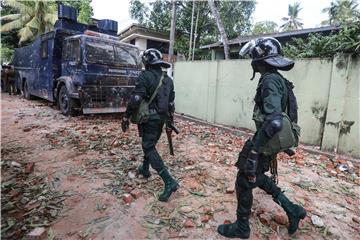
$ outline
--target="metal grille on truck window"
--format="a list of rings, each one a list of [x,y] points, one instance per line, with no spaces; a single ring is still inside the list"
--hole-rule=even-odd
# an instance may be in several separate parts
[[[131,80],[130,82],[128,78],[111,77],[107,76],[108,77],[103,77],[97,80],[99,85],[110,86],[129,86],[127,85],[131,84]]]

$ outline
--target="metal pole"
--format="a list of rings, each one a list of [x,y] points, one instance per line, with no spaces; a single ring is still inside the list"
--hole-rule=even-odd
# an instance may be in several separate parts
[[[192,60],[194,60],[195,45],[197,36],[197,29],[198,25],[199,13],[200,8],[198,7],[197,11],[197,15],[195,27],[194,39],[193,43]]]
[[[172,0],[172,10],[171,23],[170,36],[170,40],[168,56],[168,60],[171,64],[171,68],[169,70],[171,73],[172,76],[172,69],[173,65],[172,61],[172,57],[174,53],[174,45],[175,37],[176,19],[176,1],[174,0]]]

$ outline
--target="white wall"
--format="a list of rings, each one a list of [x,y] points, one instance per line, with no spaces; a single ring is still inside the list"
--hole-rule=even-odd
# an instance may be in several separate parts
[[[355,156],[360,156],[359,109],[359,102],[360,60],[345,56],[339,56],[334,59],[315,59],[297,60],[294,68],[288,72],[281,72],[286,78],[294,83],[295,87],[294,91],[298,99],[299,111],[299,124],[302,128],[301,137],[301,142],[320,146],[324,149],[334,149]],[[252,81],[248,80],[252,77],[252,69],[249,60],[220,60],[216,61],[175,62],[174,78],[176,97],[176,111],[210,122],[246,128],[254,130],[255,126],[251,119],[254,104],[253,100],[259,76]]]

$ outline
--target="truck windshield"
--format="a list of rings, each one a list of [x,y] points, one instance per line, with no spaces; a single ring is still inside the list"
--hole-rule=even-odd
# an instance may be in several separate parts
[[[85,55],[88,62],[104,64],[113,64],[118,65],[116,64],[127,65],[139,65],[138,53],[136,49],[134,48],[123,46],[119,44],[115,44],[113,43],[100,41],[100,42],[91,41],[87,41],[85,45]]]

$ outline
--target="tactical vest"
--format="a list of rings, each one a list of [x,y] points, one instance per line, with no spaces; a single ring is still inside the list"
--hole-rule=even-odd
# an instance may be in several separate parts
[[[258,150],[266,155],[272,155],[285,150],[292,147],[296,147],[298,144],[300,133],[300,128],[297,123],[298,119],[297,106],[297,101],[293,91],[294,85],[280,74],[276,73],[280,76],[282,87],[283,85],[284,94],[281,100],[282,105],[283,125],[282,130],[274,135],[267,143],[264,147]],[[255,97],[255,104],[253,120],[255,121],[257,129],[260,129],[264,121],[265,117],[263,107],[263,102],[261,94],[262,82],[257,86],[257,91]]]
[[[152,108],[156,110],[158,114],[167,114],[168,112],[169,106],[169,102],[170,94],[172,90],[172,79],[168,76],[167,75],[163,78],[163,82],[162,84],[158,90],[157,94],[154,100],[150,106],[150,108]],[[152,72],[155,76],[156,76],[156,74]]]

